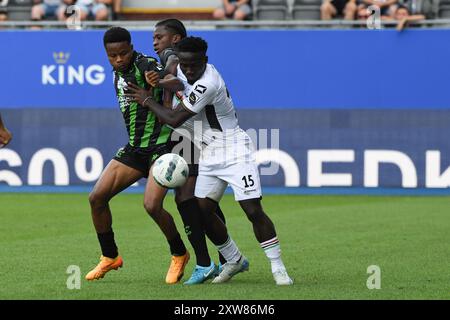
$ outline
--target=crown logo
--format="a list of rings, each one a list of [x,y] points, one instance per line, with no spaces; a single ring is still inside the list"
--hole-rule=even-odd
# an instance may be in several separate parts
[[[62,51],[60,52],[55,52],[53,53],[53,57],[56,63],[59,64],[65,64],[68,60],[70,56],[70,53],[62,52]]]

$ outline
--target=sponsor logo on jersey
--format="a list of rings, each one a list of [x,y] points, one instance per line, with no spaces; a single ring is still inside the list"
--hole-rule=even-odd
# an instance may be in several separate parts
[[[198,98],[198,97],[193,91],[189,96],[189,103],[190,101],[191,105],[194,105],[196,102]]]
[[[198,84],[194,89],[194,91],[196,91],[201,94],[205,93],[207,89],[205,86]]]
[[[125,153],[125,151],[123,147],[119,149],[116,154],[116,157],[121,158]]]
[[[125,79],[120,76],[119,75],[117,81],[118,97],[119,105],[122,112],[126,112],[125,111],[130,102],[130,98],[125,95],[128,85],[125,80]]]

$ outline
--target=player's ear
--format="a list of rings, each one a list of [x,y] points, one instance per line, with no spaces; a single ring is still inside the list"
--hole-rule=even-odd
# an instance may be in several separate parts
[[[174,36],[173,34],[172,43],[174,45],[180,41],[181,39],[181,35],[177,34],[175,34]]]
[[[133,44],[130,44],[130,50],[133,51],[134,49]]]

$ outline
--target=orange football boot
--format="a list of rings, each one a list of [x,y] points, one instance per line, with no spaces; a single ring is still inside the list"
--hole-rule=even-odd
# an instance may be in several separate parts
[[[86,280],[95,280],[103,278],[107,272],[114,269],[115,270],[123,266],[123,260],[121,256],[118,256],[114,259],[106,257],[102,255],[100,258],[100,263],[85,276]]]
[[[167,273],[166,278],[165,280],[167,284],[174,284],[180,281],[184,274],[184,270],[190,258],[189,252],[187,251],[186,250],[186,254],[182,256],[172,256],[171,264]]]

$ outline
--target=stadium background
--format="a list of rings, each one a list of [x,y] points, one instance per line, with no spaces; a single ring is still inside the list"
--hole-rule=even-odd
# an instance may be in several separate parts
[[[238,111],[241,125],[244,129],[267,129],[261,133],[267,140],[255,141],[261,150],[275,148],[279,138],[279,148],[288,157],[271,158],[282,165],[276,175],[263,175],[263,185],[274,187],[361,187],[438,189],[450,187],[450,175],[445,171],[449,164],[449,92],[446,88],[446,71],[450,66],[448,58],[450,49],[444,40],[449,34],[448,30],[408,30],[402,33],[392,30],[375,31],[355,30],[271,30],[191,31],[192,35],[203,36],[209,43],[209,60],[219,69],[228,85]],[[14,133],[14,140],[8,148],[0,151],[2,162],[1,180],[12,186],[43,185],[72,186],[92,184],[98,177],[102,167],[126,141],[125,133],[112,86],[112,73],[102,46],[102,31],[57,31],[35,31],[0,32],[0,41],[9,47],[0,53],[1,60],[15,63],[5,63],[0,84],[3,93],[0,103],[3,116]],[[133,41],[137,50],[152,54],[152,32],[134,30]],[[318,156],[324,160],[320,169],[314,164]]]
[[[126,0],[124,12],[132,19],[101,23],[85,22],[81,31],[70,31],[56,21],[43,22],[44,30],[29,30],[30,21],[8,21],[1,24],[0,36],[2,69],[0,111],[7,127],[13,134],[13,141],[0,151],[0,256],[2,260],[0,287],[0,299],[369,299],[448,299],[448,245],[449,239],[448,198],[450,182],[450,115],[448,81],[450,24],[438,7],[434,19],[400,32],[383,23],[383,30],[369,30],[336,20],[328,22],[294,19],[293,12],[284,20],[266,20],[217,22],[204,19],[219,1],[164,1]],[[150,222],[142,207],[142,182],[112,200],[115,229],[127,268],[110,274],[101,282],[81,284],[81,290],[68,290],[66,268],[70,265],[80,266],[83,276],[97,261],[99,251],[89,214],[87,196],[103,167],[126,141],[126,133],[114,94],[111,71],[102,44],[102,34],[108,25],[121,25],[131,29],[135,49],[152,55],[152,29],[157,19],[170,16],[183,18],[190,34],[204,37],[209,43],[209,58],[222,74],[230,90],[243,129],[267,130],[268,142],[258,141],[259,149],[271,148],[282,151],[280,171],[275,175],[263,175],[264,206],[277,227],[285,261],[296,284],[290,288],[274,288],[266,259],[254,239],[252,231],[231,195],[224,196],[222,204],[232,235],[252,262],[252,271],[235,278],[229,287],[171,288],[163,283],[169,257],[164,239],[154,223]],[[382,290],[367,290],[367,267],[378,264],[382,271]],[[165,202],[166,209],[173,214],[178,226],[182,225],[171,195]],[[276,160],[274,154],[260,153],[261,158]]]

